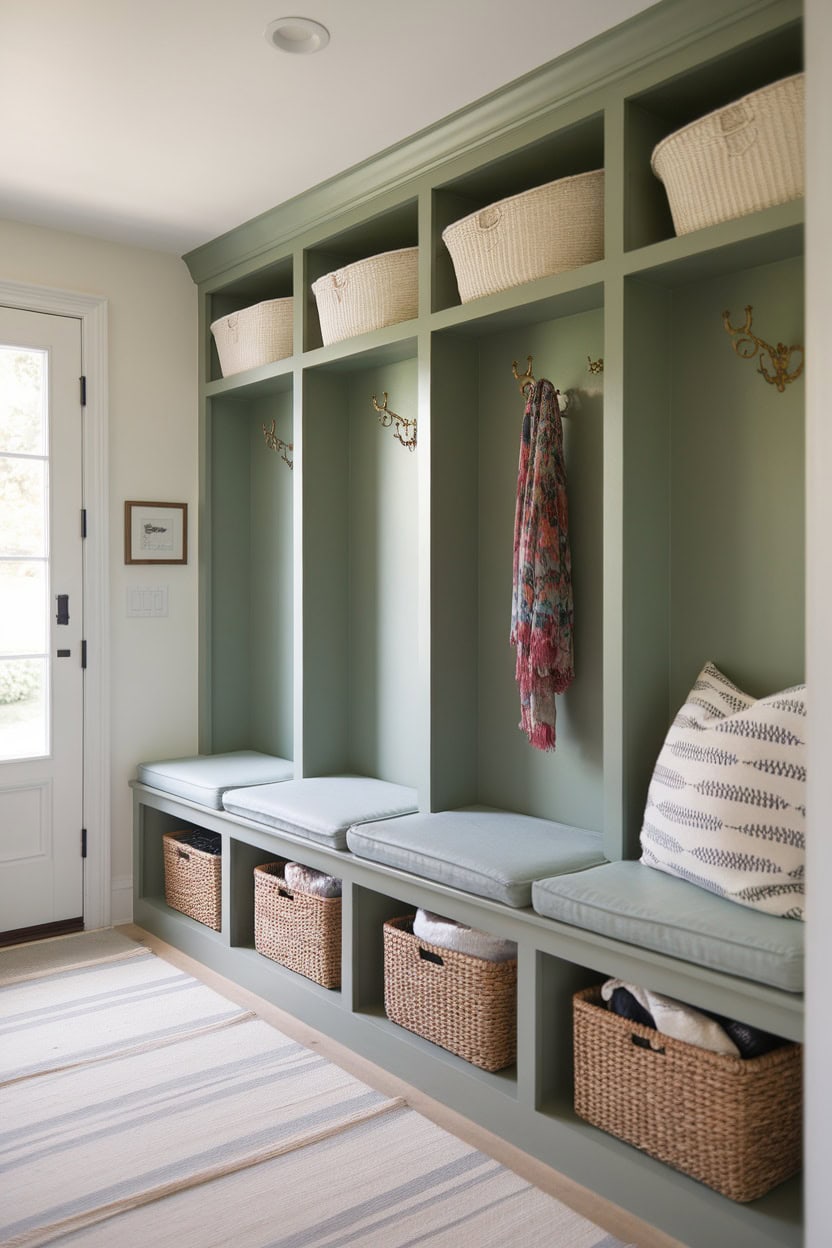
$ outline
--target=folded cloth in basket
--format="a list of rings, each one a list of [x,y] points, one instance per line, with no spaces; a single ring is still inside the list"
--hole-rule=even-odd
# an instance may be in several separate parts
[[[322,897],[340,897],[342,893],[342,883],[340,879],[294,862],[286,862],[284,870],[284,877],[287,888]]]
[[[652,1016],[657,1030],[671,1037],[711,1051],[737,1057],[740,1051],[720,1024],[703,1013],[680,1002],[635,985],[611,978],[602,985],[601,991],[604,1001],[610,1001],[616,989],[626,989],[642,1008]]]
[[[494,936],[419,908],[416,913],[413,924],[413,934],[426,942],[442,948],[451,949],[472,956],[495,962],[509,961],[517,957],[517,947],[515,942]]]

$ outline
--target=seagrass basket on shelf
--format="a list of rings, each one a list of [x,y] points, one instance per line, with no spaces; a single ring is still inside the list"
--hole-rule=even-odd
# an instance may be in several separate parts
[[[604,170],[596,170],[556,180],[501,200],[446,227],[441,235],[452,259],[462,303],[543,277],[552,275],[602,259],[604,252]]]
[[[418,315],[417,246],[382,253],[360,260],[326,274],[311,284],[316,301],[324,346],[350,337],[414,318]]]
[[[574,1045],[574,1105],[578,1116],[738,1202],[753,1201],[797,1172],[801,1166],[802,1047],[789,1042],[759,1057],[747,1059],[716,1053],[673,1038],[605,1010],[598,986],[578,992],[573,999]]]
[[[217,931],[221,929],[221,836],[217,833],[207,832],[178,831],[163,834],[163,858],[166,905]]]
[[[516,998],[517,960],[495,962],[431,944],[416,937],[412,932],[413,914],[387,921],[383,926],[385,1007],[388,1016],[392,1021],[485,1070],[495,1072],[513,1064],[516,1054]]]
[[[804,74],[795,74],[743,96],[731,104],[710,113],[666,137],[654,149],[651,160],[652,170],[665,186],[677,236],[804,196],[805,184],[804,129]]]
[[[287,887],[285,879],[285,859],[257,866],[254,870],[254,918],[255,948],[260,954],[329,989],[339,988],[341,981],[341,897],[326,897]]]
[[[293,353],[293,301],[291,297],[264,301],[215,320],[210,327],[215,340],[222,376],[226,377],[248,369],[285,358]]]

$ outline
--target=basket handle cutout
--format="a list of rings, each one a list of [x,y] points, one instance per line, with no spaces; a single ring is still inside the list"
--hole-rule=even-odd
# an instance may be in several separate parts
[[[294,894],[284,886],[279,884],[277,889],[278,895],[291,901],[295,900]]]
[[[419,949],[419,957],[423,960],[436,964],[440,966],[444,966],[444,959],[431,951],[420,946]]]
[[[745,104],[740,104],[732,108],[724,110],[720,117],[720,127],[728,154],[735,157],[743,155],[757,141],[758,131],[755,123],[755,112]]]
[[[631,1034],[631,1040],[634,1046],[646,1049],[658,1055],[665,1055],[666,1051],[665,1047],[652,1043],[650,1039],[635,1034]]]
[[[178,847],[177,851],[178,857],[187,861],[191,860],[190,859],[190,854],[184,850]]]

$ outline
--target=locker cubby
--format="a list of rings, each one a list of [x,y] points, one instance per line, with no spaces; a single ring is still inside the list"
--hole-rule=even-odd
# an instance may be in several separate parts
[[[361,358],[361,368],[318,367],[304,372],[303,484],[303,651],[304,771],[306,775],[357,773],[408,786],[417,785],[420,763],[418,652],[418,533],[417,476],[419,449],[407,450],[380,421],[371,401],[387,392],[389,408],[405,419],[417,418],[417,368],[415,358],[379,363],[371,351]]]
[[[293,260],[290,254],[218,287],[210,293],[206,301],[206,314],[205,331],[207,335],[207,346],[206,357],[208,372],[206,380],[210,382],[222,378],[215,342],[210,330],[211,323],[242,309],[267,300],[290,298],[293,294]]]
[[[265,443],[264,430],[273,428],[280,439],[293,444],[292,393],[288,390],[253,399],[225,396],[213,399],[208,429],[211,447],[211,521],[208,535],[206,637],[203,649],[208,661],[207,684],[211,717],[204,752],[252,749],[285,758],[293,758],[293,508],[294,470]]]
[[[590,375],[587,360],[603,356],[604,314],[600,309],[476,337],[451,331],[432,336],[431,468],[432,482],[431,549],[435,585],[431,603],[433,638],[431,809],[437,810],[482,804],[601,831],[603,794],[602,720],[603,375]],[[515,651],[510,642],[513,542],[519,451],[525,401],[511,372],[514,359],[523,373],[530,353],[536,377],[547,377],[571,399],[563,420],[575,610],[575,680],[566,694],[558,697],[558,744],[555,753],[532,750],[519,727],[519,697],[515,681]]]
[[[624,226],[626,250],[636,249],[675,235],[664,186],[652,172],[650,160],[654,148],[662,139],[701,117],[775,81],[801,71],[803,67],[802,30],[799,22],[791,21],[748,42],[688,67],[683,71],[631,96],[625,103],[625,203]]]
[[[432,263],[432,311],[460,305],[459,291],[450,255],[442,238],[443,231],[451,224],[498,201],[567,176],[588,172],[604,167],[604,114],[598,113],[580,119],[532,142],[483,162],[481,157],[477,166],[437,186],[432,193],[433,230]]]
[[[628,436],[632,452],[624,481],[624,567],[628,591],[625,621],[625,770],[630,782],[629,838],[626,856],[638,857],[638,837],[649,778],[667,728],[705,662],[711,660],[735,683],[757,697],[804,680],[804,446],[802,379],[779,392],[759,375],[758,363],[738,358],[722,323],[723,310],[731,310],[734,324],[742,324],[744,305],[752,305],[762,333],[768,320],[772,339],[802,342],[803,285],[801,260],[796,258],[668,288],[634,280],[625,287],[625,400],[630,417]]]
[[[317,279],[339,268],[385,252],[417,246],[419,242],[418,219],[418,200],[412,199],[392,207],[357,224],[320,239],[304,251],[303,267],[304,277],[304,350],[310,351],[322,346],[322,340],[317,305],[312,285]]]

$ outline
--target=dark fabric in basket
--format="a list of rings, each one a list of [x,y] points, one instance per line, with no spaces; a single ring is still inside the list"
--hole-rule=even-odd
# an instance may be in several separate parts
[[[737,1047],[740,1058],[747,1060],[761,1056],[778,1048],[787,1043],[784,1039],[744,1023],[729,1019],[712,1011],[702,1010],[700,1012],[718,1023]],[[654,1018],[626,988],[620,987],[614,990],[608,1003],[609,1010],[619,1016],[647,1027],[657,1030]]]
[[[178,841],[200,851],[216,855],[221,854],[221,834],[203,830],[184,833],[175,837]]]

